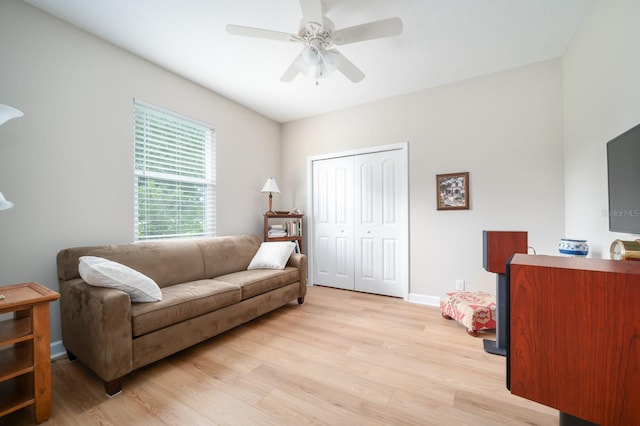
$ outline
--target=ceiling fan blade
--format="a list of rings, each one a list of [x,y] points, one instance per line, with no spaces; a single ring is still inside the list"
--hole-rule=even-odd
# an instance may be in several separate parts
[[[300,3],[302,11],[303,19],[305,23],[313,23],[318,25],[318,27],[323,27],[323,14],[322,9],[321,0],[300,0]]]
[[[263,29],[228,24],[226,27],[227,32],[234,35],[267,39],[289,42],[290,41],[299,41],[300,39],[298,35],[287,33]]]
[[[365,75],[360,69],[351,62],[343,55],[339,52],[332,49],[331,52],[334,52],[336,56],[337,56],[335,60],[337,64],[337,69],[342,73],[350,80],[355,83],[356,83],[364,79]]]
[[[280,79],[280,81],[285,82],[289,82],[293,81],[302,70],[304,64],[300,53],[294,60],[285,72]]]
[[[398,35],[402,33],[403,26],[402,21],[399,17],[394,17],[386,19],[367,23],[338,30],[333,33],[333,40],[336,45],[343,45],[368,40]]]

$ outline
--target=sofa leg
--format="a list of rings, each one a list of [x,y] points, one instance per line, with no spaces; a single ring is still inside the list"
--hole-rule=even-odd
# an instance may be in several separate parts
[[[302,297],[298,297],[297,302],[298,300],[298,304],[303,304],[304,302],[304,296]]]
[[[122,384],[124,379],[123,377],[109,381],[104,381],[104,386],[106,395],[111,398],[121,393]]]
[[[69,362],[73,362],[77,360],[77,356],[74,355],[71,351],[67,350],[67,355]]]

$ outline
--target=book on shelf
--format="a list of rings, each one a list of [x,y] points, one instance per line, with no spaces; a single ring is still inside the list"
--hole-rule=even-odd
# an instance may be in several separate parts
[[[286,232],[282,231],[269,231],[268,234],[269,237],[286,237],[288,236]]]
[[[269,225],[268,232],[268,237],[285,237],[302,236],[301,222],[296,220],[297,221],[291,221],[281,224],[277,224]]]
[[[300,236],[302,235],[301,230],[301,225],[300,221],[291,221],[287,223],[287,231],[289,236]]]

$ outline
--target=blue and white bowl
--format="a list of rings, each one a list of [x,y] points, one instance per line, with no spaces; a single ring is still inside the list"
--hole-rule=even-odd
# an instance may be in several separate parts
[[[560,254],[568,256],[587,256],[589,249],[588,245],[587,240],[570,239],[562,238],[559,243],[559,250]]]

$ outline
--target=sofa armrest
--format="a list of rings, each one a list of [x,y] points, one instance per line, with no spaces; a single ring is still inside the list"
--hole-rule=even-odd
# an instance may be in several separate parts
[[[290,257],[288,261],[286,266],[291,266],[299,269],[300,275],[300,297],[304,298],[307,290],[306,286],[307,280],[307,256],[303,254],[299,253],[293,253]]]
[[[131,304],[129,296],[120,290],[90,286],[81,279],[75,279],[67,281],[60,280],[62,332],[63,346],[95,372],[99,377],[106,381],[117,379],[132,371],[132,343]]]

